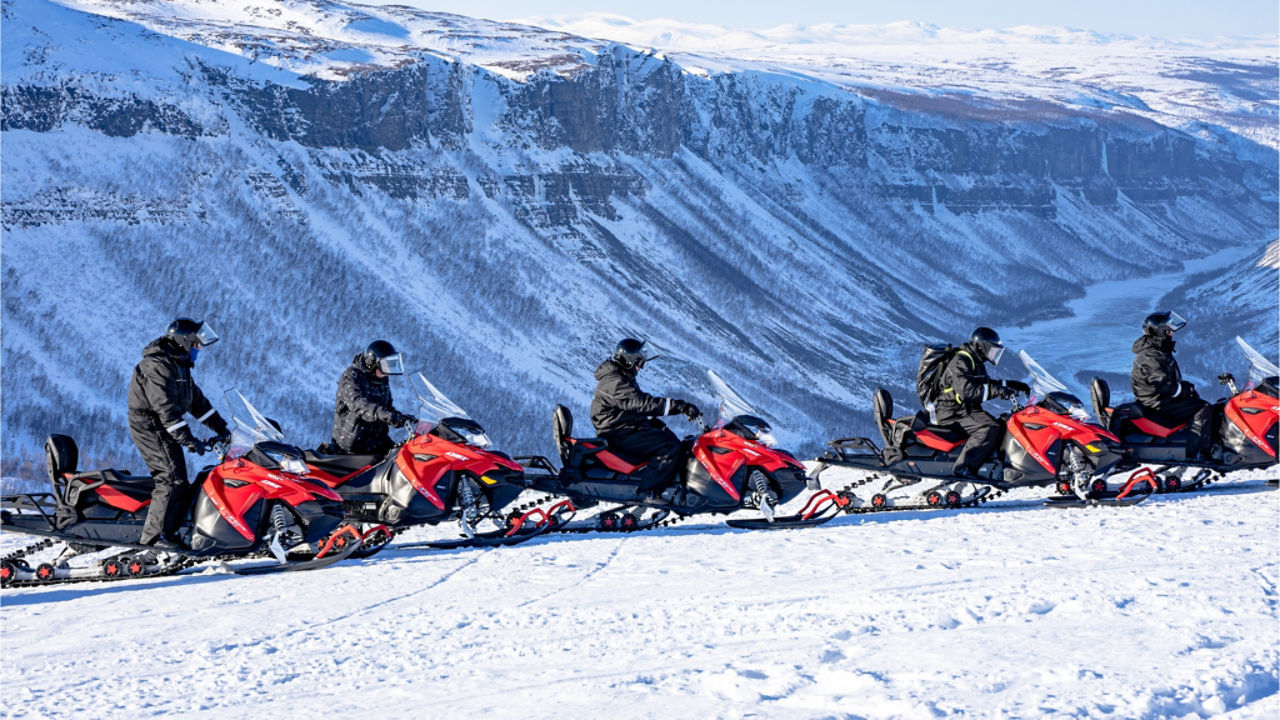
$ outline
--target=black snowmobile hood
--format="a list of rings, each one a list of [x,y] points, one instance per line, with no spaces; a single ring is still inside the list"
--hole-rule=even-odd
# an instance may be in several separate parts
[[[612,358],[609,358],[602,362],[597,368],[594,373],[594,378],[598,381],[611,374],[619,374],[630,377],[634,377],[635,373],[631,370],[625,369]]]
[[[142,353],[144,358],[170,358],[187,367],[194,367],[189,355],[166,335],[154,340],[145,347]]]
[[[1153,349],[1170,353],[1174,352],[1175,341],[1168,338],[1161,338],[1150,335],[1144,334],[1133,343],[1132,350],[1133,354],[1138,354],[1148,349]]]

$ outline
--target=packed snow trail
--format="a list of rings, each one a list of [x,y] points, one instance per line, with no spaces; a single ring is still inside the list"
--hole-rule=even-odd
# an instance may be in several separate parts
[[[123,717],[422,716],[571,717],[922,717],[935,716],[1204,717],[1232,711],[1232,718],[1273,718],[1280,709],[1277,693],[1280,494],[1255,471],[1197,493],[1156,496],[1136,508],[1063,511],[1040,506],[1044,491],[1022,490],[978,509],[845,516],[817,529],[765,533],[728,530],[709,520],[630,535],[554,535],[514,548],[454,551],[396,550],[313,573],[247,579],[213,572],[130,582],[8,590],[2,594],[4,717]],[[5,534],[5,550],[24,540]],[[832,469],[828,485],[847,479]]]

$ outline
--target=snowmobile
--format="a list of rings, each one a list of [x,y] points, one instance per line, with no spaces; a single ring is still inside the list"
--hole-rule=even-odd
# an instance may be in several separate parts
[[[384,543],[391,539],[391,532],[418,525],[434,525],[457,519],[463,538],[455,540],[401,544],[396,547],[429,547],[444,548],[486,545],[509,545],[524,541],[546,529],[545,510],[505,516],[501,513],[525,488],[523,467],[505,454],[490,448],[491,443],[483,428],[418,372],[408,378],[419,403],[419,421],[404,441],[384,457],[369,455],[329,455],[309,450],[303,455],[312,475],[339,494],[349,520],[378,528]],[[497,526],[482,530],[482,524]],[[367,546],[362,554],[372,554]]]
[[[49,435],[45,448],[51,492],[18,494],[0,497],[0,530],[44,537],[42,541],[6,555],[0,562],[0,579],[5,586],[114,579],[170,574],[207,560],[244,558],[271,554],[276,564],[230,568],[233,573],[250,574],[324,567],[345,558],[360,545],[358,531],[344,523],[340,496],[309,475],[300,449],[286,443],[278,427],[259,413],[236,389],[226,392],[234,428],[229,440],[216,446],[219,462],[198,472],[187,518],[178,533],[188,549],[158,549],[138,543],[151,499],[154,479],[115,469],[79,471],[77,445],[69,435]],[[31,567],[26,557],[59,546],[57,558]]]
[[[706,372],[719,399],[720,420],[711,428],[698,418],[699,435],[684,437],[676,483],[658,493],[643,493],[638,490],[643,464],[631,464],[609,450],[606,439],[573,436],[573,416],[567,408],[558,404],[553,411],[553,433],[561,463],[560,469],[543,456],[520,456],[532,488],[557,496],[569,497],[576,508],[584,509],[605,504],[605,508],[583,523],[557,526],[562,531],[628,531],[654,528],[693,514],[728,514],[743,508],[759,510],[760,518],[727,520],[728,526],[746,529],[781,529],[821,524],[833,518],[849,500],[823,490],[813,496],[799,514],[781,517],[775,510],[809,488],[802,463],[785,450],[778,449],[770,425],[713,371]]]
[[[873,417],[884,447],[863,436],[831,440],[830,450],[819,459],[810,476],[817,479],[826,468],[836,466],[865,470],[871,474],[845,490],[872,484],[874,491],[868,502],[858,498],[859,505],[848,512],[974,506],[1017,487],[1055,486],[1059,494],[1045,502],[1060,506],[1106,504],[1127,506],[1147,498],[1156,487],[1149,473],[1134,473],[1117,492],[1110,491],[1109,478],[1122,460],[1118,437],[1091,421],[1081,401],[1066,391],[1066,387],[1023,351],[1018,354],[1030,376],[1031,395],[1024,406],[1015,398],[1011,412],[1001,417],[1007,429],[1001,445],[979,471],[976,479],[960,479],[952,476],[953,465],[967,437],[963,433],[931,424],[928,411],[894,419],[892,396],[881,387],[873,395]]]
[[[1104,426],[1120,438],[1127,465],[1152,465],[1163,492],[1185,491],[1201,487],[1231,471],[1274,466],[1277,461],[1277,429],[1280,424],[1280,405],[1277,401],[1277,388],[1280,383],[1280,369],[1276,363],[1259,353],[1238,336],[1236,342],[1250,363],[1249,380],[1243,389],[1239,388],[1233,375],[1225,372],[1217,378],[1221,384],[1226,386],[1232,396],[1217,403],[1214,412],[1217,419],[1214,449],[1209,459],[1189,460],[1187,456],[1188,438],[1185,424],[1170,427],[1143,415],[1142,406],[1135,402],[1111,406],[1109,387],[1103,379],[1095,377],[1091,384],[1091,398],[1094,410]]]

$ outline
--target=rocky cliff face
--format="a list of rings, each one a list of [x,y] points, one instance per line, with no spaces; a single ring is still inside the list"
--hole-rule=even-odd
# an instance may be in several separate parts
[[[437,15],[318,2],[257,3],[290,14],[358,12],[346,27],[379,22],[406,29],[399,48],[434,33],[490,38],[456,54],[362,46],[382,64],[351,62],[308,75],[259,61],[287,43],[246,20],[220,36],[153,3],[86,3],[92,14],[37,0],[4,3],[3,140],[5,474],[14,472],[50,431],[72,431],[103,461],[131,455],[123,426],[125,383],[138,351],[175,313],[212,317],[226,340],[207,354],[206,390],[237,386],[282,420],[304,446],[322,441],[335,378],[354,352],[376,336],[390,339],[509,449],[547,450],[552,403],[585,408],[592,367],[625,333],[651,337],[671,353],[647,378],[651,389],[710,401],[700,369],[713,366],[781,428],[784,440],[805,449],[860,423],[871,386],[906,387],[917,342],[966,332],[976,321],[998,326],[1051,315],[1088,282],[1176,269],[1181,260],[1236,244],[1262,245],[1276,229],[1276,151],[1219,128],[1197,135],[1126,110],[1027,98],[1000,100],[922,88],[857,89],[759,69],[700,74],[651,53],[562,35]],[[301,33],[309,58],[358,50]],[[504,37],[514,49],[492,57]]]

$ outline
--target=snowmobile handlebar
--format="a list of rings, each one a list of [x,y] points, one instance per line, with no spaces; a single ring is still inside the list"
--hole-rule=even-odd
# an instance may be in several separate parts
[[[1239,393],[1235,379],[1232,373],[1228,372],[1224,372],[1217,377],[1218,382],[1223,385],[1226,385],[1233,396]]]

